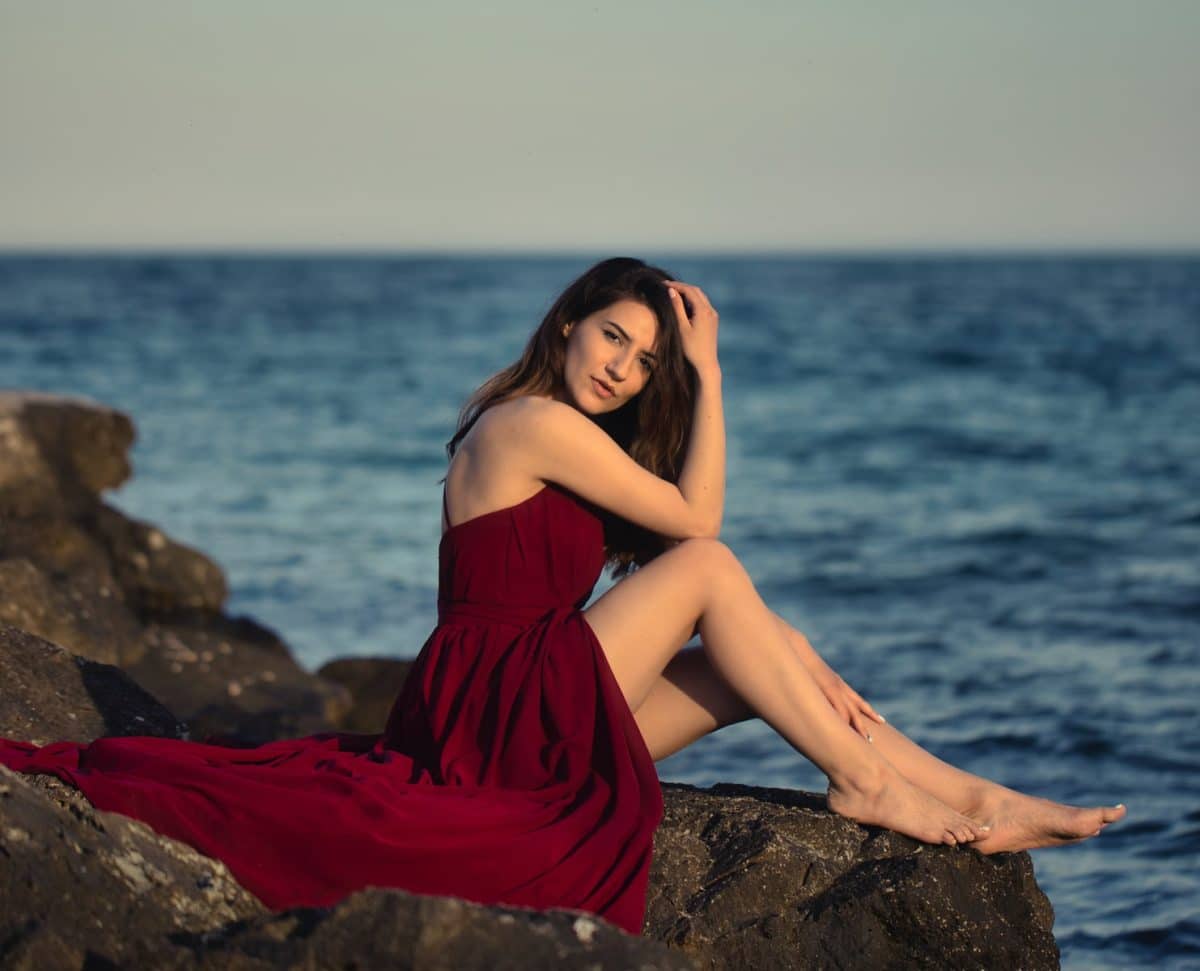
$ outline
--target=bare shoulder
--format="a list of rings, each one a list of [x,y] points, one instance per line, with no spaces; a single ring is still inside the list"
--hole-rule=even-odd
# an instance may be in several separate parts
[[[472,451],[478,451],[496,445],[498,439],[505,437],[520,420],[520,413],[524,410],[531,399],[522,397],[494,405],[481,413],[462,442],[463,448]]]
[[[457,514],[475,514],[521,501],[545,482],[555,483],[591,502],[672,539],[707,534],[707,525],[699,522],[675,483],[662,479],[633,460],[593,419],[567,404],[550,399],[526,396],[490,408],[479,420],[464,443],[466,461],[461,469],[452,469],[448,484],[453,492],[455,472],[469,485],[476,503],[456,506],[453,494],[449,504]]]
[[[576,437],[594,430],[591,422],[568,405],[546,398],[522,396],[493,406],[481,414],[461,445],[464,462],[490,474],[518,481],[542,478],[531,470],[530,454],[540,452],[546,447],[547,439],[565,437],[561,431],[556,434],[554,429],[574,429]]]
[[[473,432],[478,446],[487,449],[494,447],[509,448],[519,445],[526,445],[549,432],[561,431],[585,434],[594,428],[593,423],[569,405],[551,399],[532,396],[522,396],[492,407],[481,416]]]
[[[579,492],[575,469],[594,469],[599,464],[634,464],[611,438],[590,419],[569,405],[549,398],[525,396],[494,406],[481,416],[464,445],[478,468],[489,467],[517,480],[553,481]]]

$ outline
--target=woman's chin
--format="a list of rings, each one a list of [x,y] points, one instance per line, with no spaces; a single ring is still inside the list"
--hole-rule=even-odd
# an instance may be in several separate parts
[[[616,411],[633,399],[602,396],[589,387],[583,394],[577,394],[567,391],[560,399],[582,413],[592,417],[599,417]]]
[[[612,399],[603,398],[589,390],[585,395],[571,395],[567,402],[580,411],[590,416],[598,416],[614,410]]]

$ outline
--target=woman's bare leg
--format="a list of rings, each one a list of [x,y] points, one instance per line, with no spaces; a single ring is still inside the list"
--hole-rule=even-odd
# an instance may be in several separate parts
[[[717,674],[703,648],[698,646],[681,650],[671,660],[634,713],[636,721],[654,761],[663,759],[722,727],[756,717],[754,710]]]
[[[681,637],[695,622],[714,669],[755,712],[829,776],[828,802],[832,810],[862,822],[883,826],[929,842],[970,842],[985,833],[985,829],[910,783],[870,744],[838,717],[798,658],[737,560],[722,543],[710,540],[689,540],[678,545],[612,588],[585,612],[630,707],[636,711],[643,704],[681,644]]]
[[[887,760],[911,782],[957,810],[990,827],[990,832],[972,845],[981,852],[988,853],[1037,848],[1079,841],[1098,834],[1105,826],[1122,818],[1126,812],[1124,805],[1101,807],[1077,807],[1027,795],[960,769],[932,755],[891,725],[871,723],[870,738]],[[777,622],[798,654],[812,649],[803,635],[776,614]]]
[[[907,780],[956,810],[992,828],[990,832],[971,845],[984,853],[1020,850],[1078,841],[1092,836],[1125,814],[1124,807],[1075,807],[1023,794],[950,765],[917,745],[892,726],[872,723],[870,735],[879,751]],[[704,651],[695,648],[681,651],[672,660],[634,714],[654,759],[664,758],[716,729],[755,716],[753,711],[712,666]],[[800,658],[807,646],[804,636],[776,615],[777,622]]]
[[[923,749],[888,723],[871,728],[873,744],[908,779],[964,814],[990,827],[990,831],[972,846],[984,853],[1016,851],[1076,842],[1098,834],[1105,826],[1125,816],[1125,807],[1076,807],[1024,794],[952,766]]]

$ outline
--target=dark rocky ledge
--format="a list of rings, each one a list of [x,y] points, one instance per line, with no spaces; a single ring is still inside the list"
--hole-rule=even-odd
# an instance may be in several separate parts
[[[832,816],[812,793],[724,785],[705,790],[667,784],[665,820],[657,833],[644,937],[632,937],[589,915],[490,907],[390,890],[365,890],[330,908],[270,913],[232,879],[224,866],[127,818],[94,810],[76,791],[48,777],[25,777],[0,769],[0,968],[280,968],[339,967],[464,968],[1056,968],[1052,907],[1036,884],[1027,853],[984,857],[970,850],[928,846]],[[374,658],[332,661],[315,674],[303,671],[279,636],[250,620],[224,615],[224,576],[211,560],[103,503],[99,493],[126,480],[133,424],[120,413],[80,399],[0,392],[0,735],[37,741],[133,734],[257,741],[331,728],[378,731],[407,668],[404,661]]]

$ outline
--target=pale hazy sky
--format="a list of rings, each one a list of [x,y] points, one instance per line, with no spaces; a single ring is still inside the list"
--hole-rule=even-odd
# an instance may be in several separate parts
[[[0,246],[597,250],[893,248],[1200,248],[1200,0],[827,0],[642,0],[510,0],[506,4],[282,0],[0,0]]]

